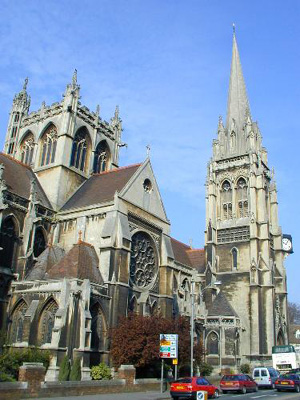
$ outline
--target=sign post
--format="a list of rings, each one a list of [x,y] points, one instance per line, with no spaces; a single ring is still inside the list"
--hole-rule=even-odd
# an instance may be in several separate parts
[[[162,359],[161,370],[161,393],[163,392],[164,366],[164,360],[165,358],[169,359],[173,359],[173,360],[178,358],[178,335],[176,334],[160,334],[160,358]],[[175,375],[177,378],[177,366],[173,361],[173,364],[175,364]]]

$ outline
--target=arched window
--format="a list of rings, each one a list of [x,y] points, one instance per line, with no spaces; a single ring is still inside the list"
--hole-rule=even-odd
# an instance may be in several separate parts
[[[37,227],[35,233],[34,243],[33,250],[34,257],[37,257],[44,251],[46,247],[46,243],[45,238],[43,233],[43,229],[41,227]]]
[[[92,315],[91,328],[92,331],[91,336],[91,348],[99,350],[104,350],[105,348],[107,335],[107,331],[105,319],[103,313],[99,304],[95,304],[91,309],[91,317]]]
[[[27,310],[27,304],[22,300],[17,306],[14,311],[12,316],[11,337],[11,342],[14,343],[18,343],[24,341],[24,317]]]
[[[243,218],[248,216],[248,199],[247,188],[247,184],[244,178],[240,178],[237,183],[237,203],[238,209],[237,211],[239,218]]]
[[[225,180],[222,185],[221,194],[222,217],[224,221],[225,220],[232,219],[232,189],[230,184],[229,181]]]
[[[86,159],[87,153],[87,139],[86,130],[85,128],[81,128],[76,134],[73,142],[72,149],[71,157],[70,166],[74,166],[74,167],[83,171],[85,170]]]
[[[13,267],[15,253],[17,248],[17,244],[18,238],[17,236],[15,224],[13,220],[13,217],[9,216],[10,217],[5,218],[2,224],[0,234],[0,248],[2,249],[0,255],[0,264],[2,267],[9,268],[14,271],[14,265]]]
[[[55,319],[55,315],[58,309],[57,303],[52,299],[51,299],[44,308],[41,314],[39,326],[40,342],[42,344],[51,343],[52,339],[52,334],[54,326]]]
[[[42,150],[41,159],[40,165],[42,166],[50,164],[54,162],[55,161],[55,157],[57,142],[58,137],[56,128],[52,123],[46,130],[43,135],[41,141]]]
[[[232,268],[233,270],[237,270],[238,266],[238,250],[236,248],[232,248],[231,250],[232,258]]]
[[[110,152],[108,147],[105,141],[101,141],[97,146],[96,151],[95,149],[94,161],[93,172],[95,173],[99,173],[107,171],[109,163],[110,157]]]
[[[32,133],[28,133],[24,139],[23,140],[20,147],[21,153],[21,162],[25,164],[30,165],[32,161],[34,149],[34,137]]]
[[[128,308],[130,312],[137,313],[138,311],[138,307],[137,300],[135,296],[134,296],[130,299],[129,303]]]
[[[207,353],[210,354],[218,354],[218,335],[214,332],[212,332],[208,335],[207,340]]]

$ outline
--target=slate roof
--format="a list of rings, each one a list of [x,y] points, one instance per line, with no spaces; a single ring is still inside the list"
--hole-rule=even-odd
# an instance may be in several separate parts
[[[191,247],[171,237],[171,242],[175,260],[179,263],[185,265],[192,267],[196,269],[200,272],[204,272],[205,266],[205,256],[204,249],[191,249]]]
[[[63,249],[57,246],[49,246],[41,253],[36,262],[34,266],[29,272],[26,277],[26,280],[41,280],[45,279],[47,273],[50,268],[61,260],[65,253]]]
[[[76,192],[64,205],[61,210],[64,211],[69,209],[86,207],[92,205],[112,200],[116,191],[120,192],[137,170],[142,164],[133,165],[112,170],[102,173],[92,175]]]
[[[220,291],[212,304],[208,309],[208,316],[223,316],[238,317],[238,315],[230,304],[225,295],[222,291]]]
[[[92,283],[103,284],[103,280],[99,270],[99,260],[95,250],[93,246],[87,243],[80,241],[72,247],[72,248],[59,262],[54,265],[48,270],[47,277],[51,279],[73,278],[84,279],[89,279]]]
[[[5,180],[8,191],[28,200],[30,196],[31,180],[35,180],[36,184],[37,198],[43,206],[53,209],[43,189],[35,175],[30,167],[11,157],[5,154],[0,153],[0,164],[4,165],[3,179]]]

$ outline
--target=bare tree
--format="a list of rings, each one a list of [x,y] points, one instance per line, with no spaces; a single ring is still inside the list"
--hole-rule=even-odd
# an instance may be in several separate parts
[[[288,313],[289,323],[292,324],[300,324],[300,305],[297,303],[292,302],[288,302]]]

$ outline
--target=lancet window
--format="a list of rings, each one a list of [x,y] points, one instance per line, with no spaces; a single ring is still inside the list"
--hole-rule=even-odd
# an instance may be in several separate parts
[[[58,137],[56,128],[52,123],[46,130],[42,137],[41,144],[42,142],[42,147],[41,160],[40,165],[43,166],[53,163],[55,161],[55,157],[57,144]]]
[[[222,185],[221,194],[221,199],[222,215],[222,219],[225,220],[232,219],[232,189],[231,185],[229,181],[225,180]]]
[[[27,310],[27,304],[22,300],[17,306],[14,311],[12,317],[11,337],[12,343],[18,343],[24,341],[24,317]]]
[[[237,270],[238,266],[238,250],[236,248],[232,248],[231,252],[232,260],[232,266],[233,270]]]
[[[108,147],[105,141],[101,141],[97,146],[96,151],[95,149],[94,161],[93,172],[95,173],[99,173],[107,171],[109,163],[110,157],[110,152]]]
[[[17,244],[18,238],[14,221],[12,216],[8,216],[10,217],[5,218],[2,224],[0,232],[0,246],[1,250],[0,265],[2,267],[8,268],[14,271],[14,258],[17,248]]]
[[[219,342],[217,333],[215,332],[210,332],[207,338],[207,353],[210,354],[218,354],[218,342]]]
[[[87,155],[87,149],[88,145],[86,131],[85,133],[85,128],[81,128],[76,134],[73,142],[72,149],[70,165],[82,171],[86,170],[85,169],[85,167]]]
[[[44,235],[43,230],[41,227],[37,227],[35,232],[35,236],[33,249],[33,253],[35,257],[37,257],[45,250],[46,246],[46,241]]]
[[[52,334],[54,326],[55,320],[55,315],[58,309],[58,305],[53,299],[48,302],[48,303],[44,309],[43,309],[40,320],[39,333],[40,331],[40,340],[41,344],[51,343],[52,339]]]
[[[248,189],[246,181],[244,178],[240,178],[237,183],[237,206],[238,210],[237,211],[239,218],[244,218],[248,216],[248,196],[247,189]]]
[[[107,335],[107,331],[105,319],[104,315],[101,308],[99,304],[95,304],[91,309],[91,317],[92,315],[91,328],[92,332],[91,337],[91,348],[99,350],[104,350],[105,348],[106,341]]]
[[[21,162],[25,164],[30,165],[32,161],[33,157],[34,147],[34,137],[32,133],[28,133],[22,142],[20,147],[21,151]]]

